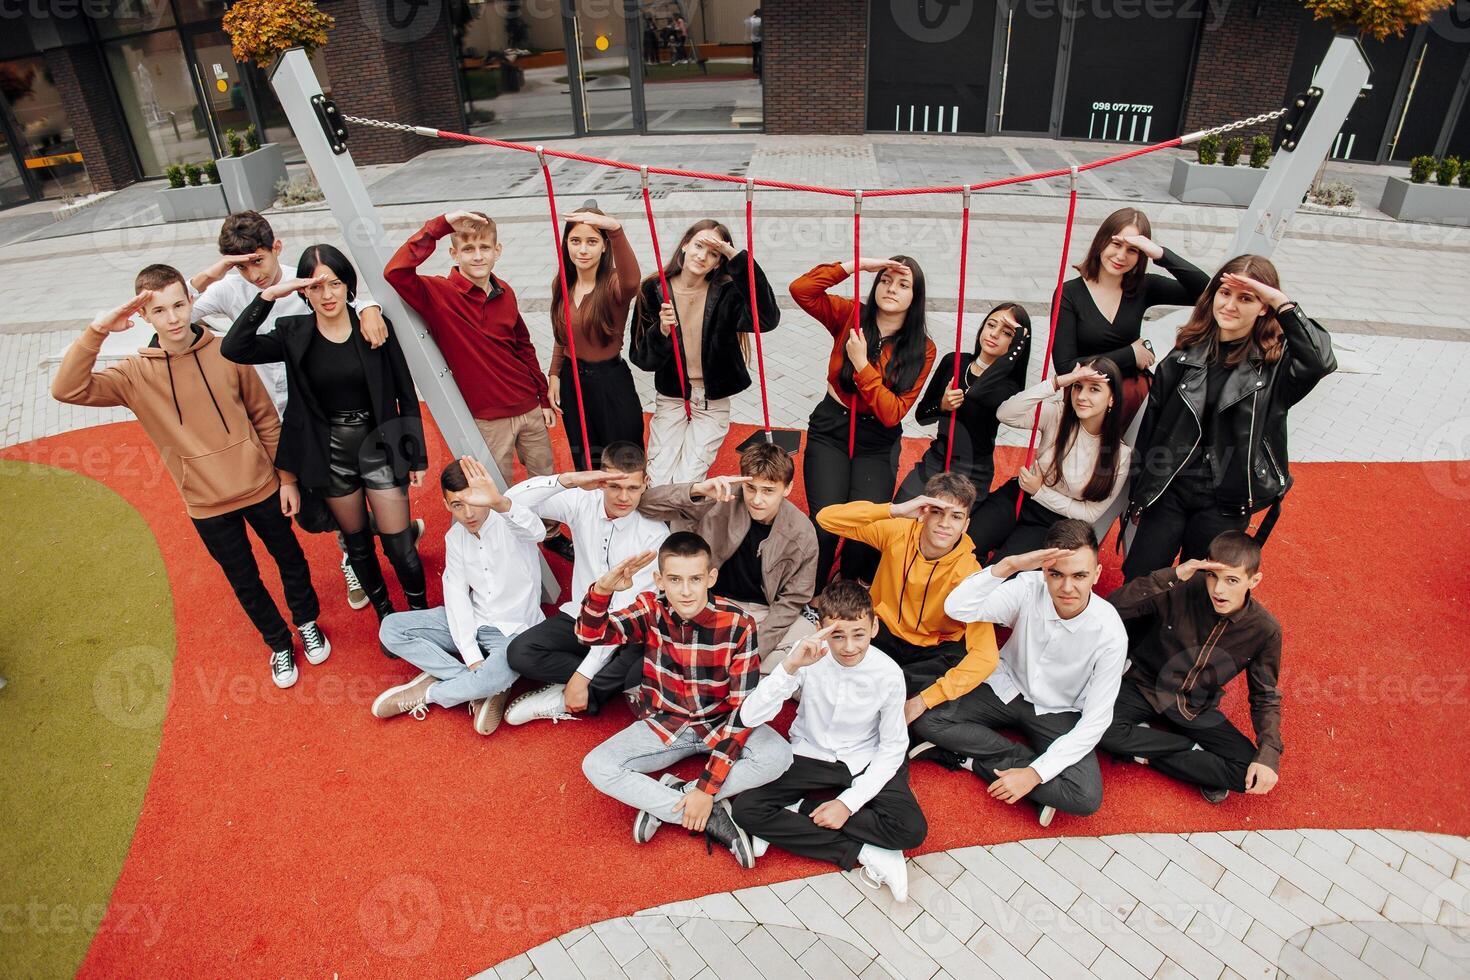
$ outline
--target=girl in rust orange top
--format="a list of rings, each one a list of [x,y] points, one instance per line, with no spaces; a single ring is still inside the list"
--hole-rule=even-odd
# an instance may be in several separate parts
[[[852,261],[819,265],[791,284],[791,295],[801,308],[820,322],[834,338],[827,374],[827,394],[810,415],[803,470],[809,512],[814,514],[825,506],[859,500],[886,501],[892,498],[897,475],[902,421],[918,398],[935,358],[935,347],[925,331],[924,273],[916,261],[903,255],[887,259],[860,259],[861,271],[878,273],[855,321],[852,300],[831,290],[853,274]],[[851,542],[844,548],[843,573],[850,577],[871,578],[877,553]],[[819,528],[818,584],[825,582],[831,573],[837,538]]]

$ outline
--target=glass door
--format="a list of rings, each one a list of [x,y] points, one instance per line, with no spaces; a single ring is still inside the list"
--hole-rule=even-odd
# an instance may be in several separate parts
[[[32,201],[32,194],[14,154],[12,145],[7,136],[8,127],[0,127],[0,208]]]
[[[642,130],[641,66],[630,37],[628,12],[622,0],[610,3],[605,0],[570,0],[567,12],[568,49],[575,55],[567,76],[575,110],[580,116],[583,131],[590,135],[637,132]]]
[[[207,29],[188,31],[186,37],[190,60],[190,72],[207,109],[207,127],[215,141],[217,154],[223,156],[228,152],[226,133],[232,130],[244,136],[245,130],[256,121],[251,111],[249,95],[245,82],[231,52],[230,38],[224,31]],[[266,142],[267,134],[262,132],[261,141]]]

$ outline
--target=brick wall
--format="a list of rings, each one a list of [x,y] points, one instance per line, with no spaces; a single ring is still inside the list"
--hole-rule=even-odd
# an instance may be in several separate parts
[[[338,108],[344,113],[438,128],[462,130],[463,124],[455,74],[455,55],[442,0],[429,0],[416,8],[407,0],[391,0],[376,6],[353,0],[325,0],[319,6],[337,20],[323,51]],[[441,144],[438,140],[357,126],[350,128],[350,148],[355,162],[366,164],[400,162]]]
[[[1300,28],[1308,15],[1294,0],[1211,0],[1211,13],[1201,37],[1185,115],[1186,133],[1281,107],[1287,94],[1288,79]],[[1230,134],[1248,136],[1258,132],[1275,133],[1275,123]]]
[[[48,50],[44,57],[75,135],[77,146],[95,190],[100,191],[116,190],[139,180],[139,175],[131,150],[130,134],[110,94],[111,84],[99,51],[88,45]]]
[[[868,0],[763,0],[764,124],[768,134],[854,134],[864,132]]]

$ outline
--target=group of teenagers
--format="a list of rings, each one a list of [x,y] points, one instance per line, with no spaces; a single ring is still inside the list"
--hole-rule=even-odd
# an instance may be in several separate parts
[[[322,664],[332,649],[296,529],[337,532],[349,607],[375,609],[382,650],[419,670],[374,700],[374,716],[424,718],[432,707],[467,708],[474,730],[580,718],[626,702],[633,722],[586,755],[582,769],[594,787],[633,808],[632,838],[644,844],[666,823],[702,833],[750,868],[770,845],[833,863],[906,897],[905,850],[921,845],[928,826],[908,783],[908,765],[921,759],[973,774],[997,801],[1033,805],[1043,826],[1058,812],[1087,816],[1102,804],[1099,751],[1196,785],[1208,801],[1273,789],[1280,764],[1280,626],[1257,598],[1263,541],[1288,489],[1287,411],[1336,367],[1329,334],[1289,299],[1268,259],[1243,254],[1209,276],[1153,241],[1145,214],[1126,208],[1107,217],[1059,298],[1050,377],[1028,386],[1032,322],[1018,302],[989,311],[970,351],[937,356],[927,333],[924,272],[909,256],[821,264],[790,284],[791,298],[831,335],[825,394],[810,416],[801,462],[810,517],[789,500],[798,478],[791,453],[758,438],[740,453],[738,474],[709,474],[729,427],[730,398],[750,386],[749,336],[778,327],[782,315],[766,276],[717,220],[688,228],[662,274],[644,276],[619,222],[590,205],[566,217],[550,312],[555,342],[545,375],[510,286],[492,272],[504,248],[488,215],[462,210],[432,218],[395,253],[383,275],[434,337],[501,475],[523,466],[527,478],[503,489],[473,454],[445,465],[438,478],[447,512],[442,605],[431,609],[408,495],[429,469],[418,395],[395,333],[343,254],[327,243],[306,247],[290,276],[271,225],[254,211],[225,219],[218,262],[188,279],[168,265],[139,272],[134,299],[96,318],[64,355],[52,394],[68,404],[129,407],[160,452],[200,536],[269,649],[274,683],[297,683],[294,627],[307,663]],[[999,425],[1037,429],[1035,462],[992,490]],[[1100,541],[1121,501],[1128,543],[1122,587],[1099,597]],[[1161,360],[1140,335],[1145,311],[1160,305],[1194,308]],[[541,546],[572,561],[570,599],[547,617],[541,604]],[[95,370],[105,335],[128,328],[137,314],[156,332],[137,354]],[[901,422],[917,403],[918,420],[939,426],[923,458],[899,480]],[[1227,683],[1245,673],[1254,741],[1219,710]],[[290,623],[262,582],[247,526],[279,567]],[[624,350],[657,390],[649,436]],[[563,423],[574,469],[555,473],[549,431]],[[858,308],[837,289],[859,270],[874,278]],[[446,277],[419,271],[447,237],[453,266]],[[409,608],[395,611],[378,556],[379,541]],[[798,704],[786,738],[769,726],[790,698]],[[691,755],[705,760],[689,781],[667,771]],[[523,677],[534,689],[510,701],[511,687]],[[203,320],[229,320],[222,338]],[[1253,537],[1252,515],[1271,509]]]

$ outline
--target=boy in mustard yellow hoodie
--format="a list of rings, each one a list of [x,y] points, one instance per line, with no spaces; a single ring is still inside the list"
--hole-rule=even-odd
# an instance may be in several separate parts
[[[945,598],[962,580],[981,569],[966,531],[977,491],[966,477],[948,472],[935,475],[926,484],[922,495],[899,504],[855,502],[828,506],[817,513],[817,524],[826,531],[870,545],[881,553],[870,591],[880,628],[872,641],[902,667],[906,683],[905,719],[909,724],[924,711],[969,692],[993,672],[999,656],[992,624],[980,622],[967,624],[954,620],[944,612]]]
[[[330,643],[316,622],[319,606],[306,560],[288,519],[301,505],[294,475],[276,470],[273,463],[281,425],[270,397],[253,367],[224,360],[215,334],[192,323],[192,305],[182,274],[167,265],[150,265],[136,276],[134,300],[97,317],[66,352],[51,388],[54,399],[70,404],[131,409],[157,448],[208,551],[223,570],[241,604],[271,651],[272,679],[279,688],[291,687],[297,680],[293,635],[261,579],[245,528],[248,523],[276,561],[307,661],[317,665],[329,657]],[[101,371],[92,370],[107,334],[127,330],[139,312],[157,332],[139,353]]]

